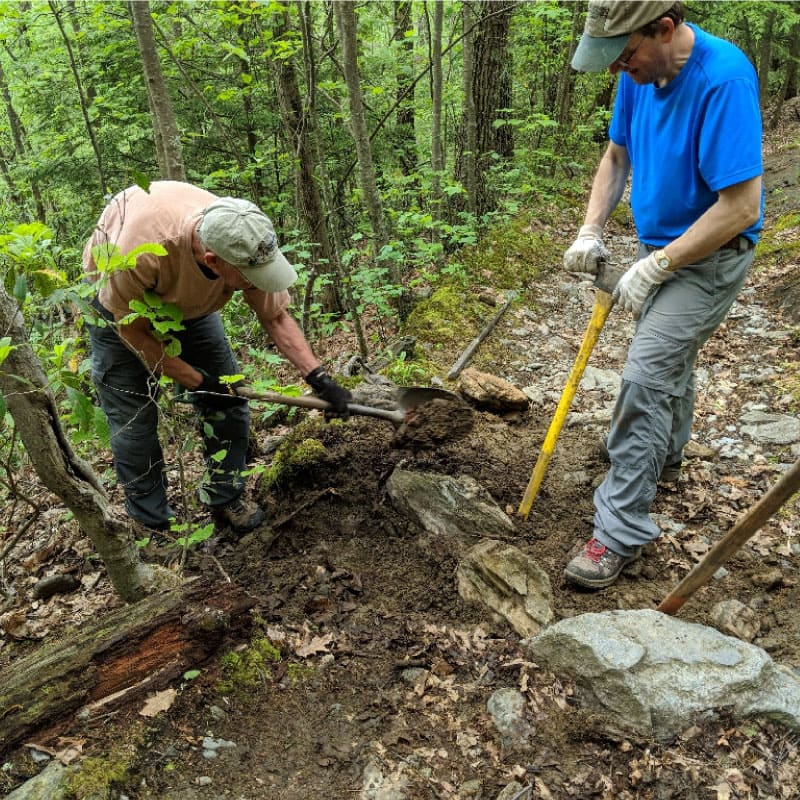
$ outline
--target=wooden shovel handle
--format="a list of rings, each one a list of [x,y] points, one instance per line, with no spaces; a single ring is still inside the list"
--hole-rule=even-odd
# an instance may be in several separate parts
[[[731,529],[660,603],[657,610],[669,614],[673,614],[678,611],[697,589],[704,585],[723,563],[746,541],[761,528],[772,515],[796,492],[800,489],[800,458],[769,490],[765,495],[742,516]]]
[[[325,411],[330,409],[331,405],[325,400],[311,395],[295,396],[290,396],[272,392],[257,392],[250,388],[242,386],[236,388],[236,393],[244,398],[272,403]],[[402,412],[349,403],[348,408],[351,414],[366,416],[388,420],[397,426],[403,423],[405,417]]]

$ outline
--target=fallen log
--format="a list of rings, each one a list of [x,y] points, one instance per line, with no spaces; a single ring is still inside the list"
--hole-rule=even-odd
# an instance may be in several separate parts
[[[202,665],[219,647],[227,634],[249,624],[249,615],[243,616],[258,600],[234,585],[193,580],[176,589],[115,610],[96,622],[66,633],[13,662],[0,673],[0,755],[42,728],[62,730],[69,723],[73,713],[84,706],[117,695],[117,703],[127,696],[126,689],[146,685],[148,692],[160,689],[189,669]]]

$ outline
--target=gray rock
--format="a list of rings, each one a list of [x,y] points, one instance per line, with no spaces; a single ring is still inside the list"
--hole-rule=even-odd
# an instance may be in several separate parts
[[[621,374],[615,370],[611,370],[601,369],[587,365],[584,370],[580,385],[581,390],[586,390],[599,389],[610,394],[614,395],[618,394],[621,383]]]
[[[67,774],[67,769],[59,761],[52,761],[42,771],[6,796],[6,800],[66,800],[67,796],[66,790],[62,785]]]
[[[795,416],[763,412],[763,411],[754,410],[746,413],[741,417],[741,432],[758,442],[768,444],[792,444],[800,442],[800,420]]]
[[[485,490],[470,476],[453,477],[439,474],[407,471],[397,467],[387,481],[388,495],[397,511],[415,522],[428,532],[461,538],[468,537],[505,537],[514,532],[514,524]]]
[[[800,730],[800,682],[786,669],[776,664],[764,650],[701,625],[686,623],[652,610],[637,610],[584,614],[557,622],[523,644],[532,659],[558,673],[574,676],[577,700],[606,717],[611,727],[665,740],[688,728],[697,718],[714,713],[715,708],[730,708],[736,717],[763,716],[780,722],[790,728]]]
[[[466,601],[484,605],[489,608],[493,615],[509,623],[520,636],[532,636],[553,620],[552,597],[551,587],[548,575],[536,562],[514,546],[490,539],[482,541],[469,550],[457,567],[458,592]]]
[[[526,718],[526,702],[524,697],[519,691],[509,688],[502,688],[495,691],[489,698],[487,702],[487,709],[497,730],[501,735],[501,740],[504,747],[523,747],[527,745],[534,731]]]
[[[408,782],[403,773],[404,765],[400,765],[396,771],[390,775],[385,775],[378,764],[371,760],[365,767],[362,778],[362,786],[359,796],[360,800],[405,800]]]
[[[718,603],[711,609],[711,616],[716,626],[723,632],[749,642],[753,641],[760,631],[761,625],[759,618],[755,611],[736,599],[730,599]]]
[[[517,781],[512,781],[505,786],[497,796],[496,800],[531,800],[532,796],[532,786],[525,787]]]

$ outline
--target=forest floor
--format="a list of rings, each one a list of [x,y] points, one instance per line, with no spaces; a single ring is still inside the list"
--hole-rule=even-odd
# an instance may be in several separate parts
[[[362,798],[376,800],[453,798],[493,800],[514,780],[531,791],[506,798],[800,798],[800,737],[769,722],[705,719],[668,743],[612,734],[576,707],[569,682],[527,661],[514,631],[461,600],[456,589],[454,554],[437,548],[394,511],[386,496],[385,482],[394,467],[474,477],[515,520],[518,546],[549,573],[557,618],[602,610],[654,608],[703,554],[800,454],[789,446],[758,444],[741,435],[741,415],[754,407],[788,415],[798,410],[798,323],[782,311],[780,287],[798,263],[757,257],[755,267],[731,315],[702,351],[694,440],[705,449],[688,460],[678,486],[660,489],[653,509],[663,534],[614,586],[599,592],[579,592],[562,581],[568,551],[591,535],[592,488],[607,469],[597,447],[613,397],[604,385],[579,389],[538,497],[527,521],[515,514],[585,328],[592,303],[592,292],[553,265],[542,269],[534,290],[512,307],[475,358],[475,367],[508,379],[535,398],[527,412],[506,418],[481,411],[470,437],[417,453],[393,448],[391,424],[361,417],[320,427],[326,458],[290,484],[259,498],[279,527],[239,542],[221,540],[190,558],[186,572],[219,579],[222,571],[256,598],[251,639],[227,645],[251,666],[234,674],[221,653],[180,684],[165,711],[143,718],[140,706],[77,718],[57,742],[33,739],[41,748],[102,757],[121,743],[136,743],[122,779],[107,796],[135,800]],[[713,581],[679,613],[682,620],[711,625],[713,604],[733,597],[758,610],[762,627],[755,642],[780,663],[800,670],[800,506],[797,496],[726,564],[727,575]],[[19,577],[29,639],[49,638],[68,626],[119,605],[97,561],[92,569],[79,532],[55,509],[9,559],[25,566],[28,585]],[[770,221],[798,206],[798,125],[787,125],[770,144]],[[486,709],[487,698],[501,686],[523,691],[535,733],[526,749],[504,748]],[[632,330],[631,320],[611,316],[589,363],[602,370],[620,371]],[[82,565],[81,590],[35,604],[23,595],[36,578],[78,562]],[[0,779],[0,794],[39,770],[26,747],[8,754]],[[628,263],[633,255],[634,234],[618,221],[608,238],[615,263]],[[547,223],[547,233],[566,247],[577,226],[579,211]],[[444,376],[460,350],[435,352]],[[16,646],[0,648],[4,665],[25,650]],[[334,362],[337,341],[320,354]],[[271,662],[266,638],[279,652]],[[780,236],[797,238],[797,225]]]

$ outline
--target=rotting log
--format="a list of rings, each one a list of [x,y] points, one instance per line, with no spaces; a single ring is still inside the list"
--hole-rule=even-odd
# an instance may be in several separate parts
[[[235,585],[194,580],[173,591],[147,597],[140,602],[116,609],[96,622],[67,633],[15,661],[0,673],[0,756],[29,736],[46,728],[51,732],[64,730],[78,709],[116,695],[119,700],[128,697],[127,690],[145,684],[149,692],[161,689],[188,669],[200,666],[219,648],[226,635],[249,624],[248,612],[258,600]]]

